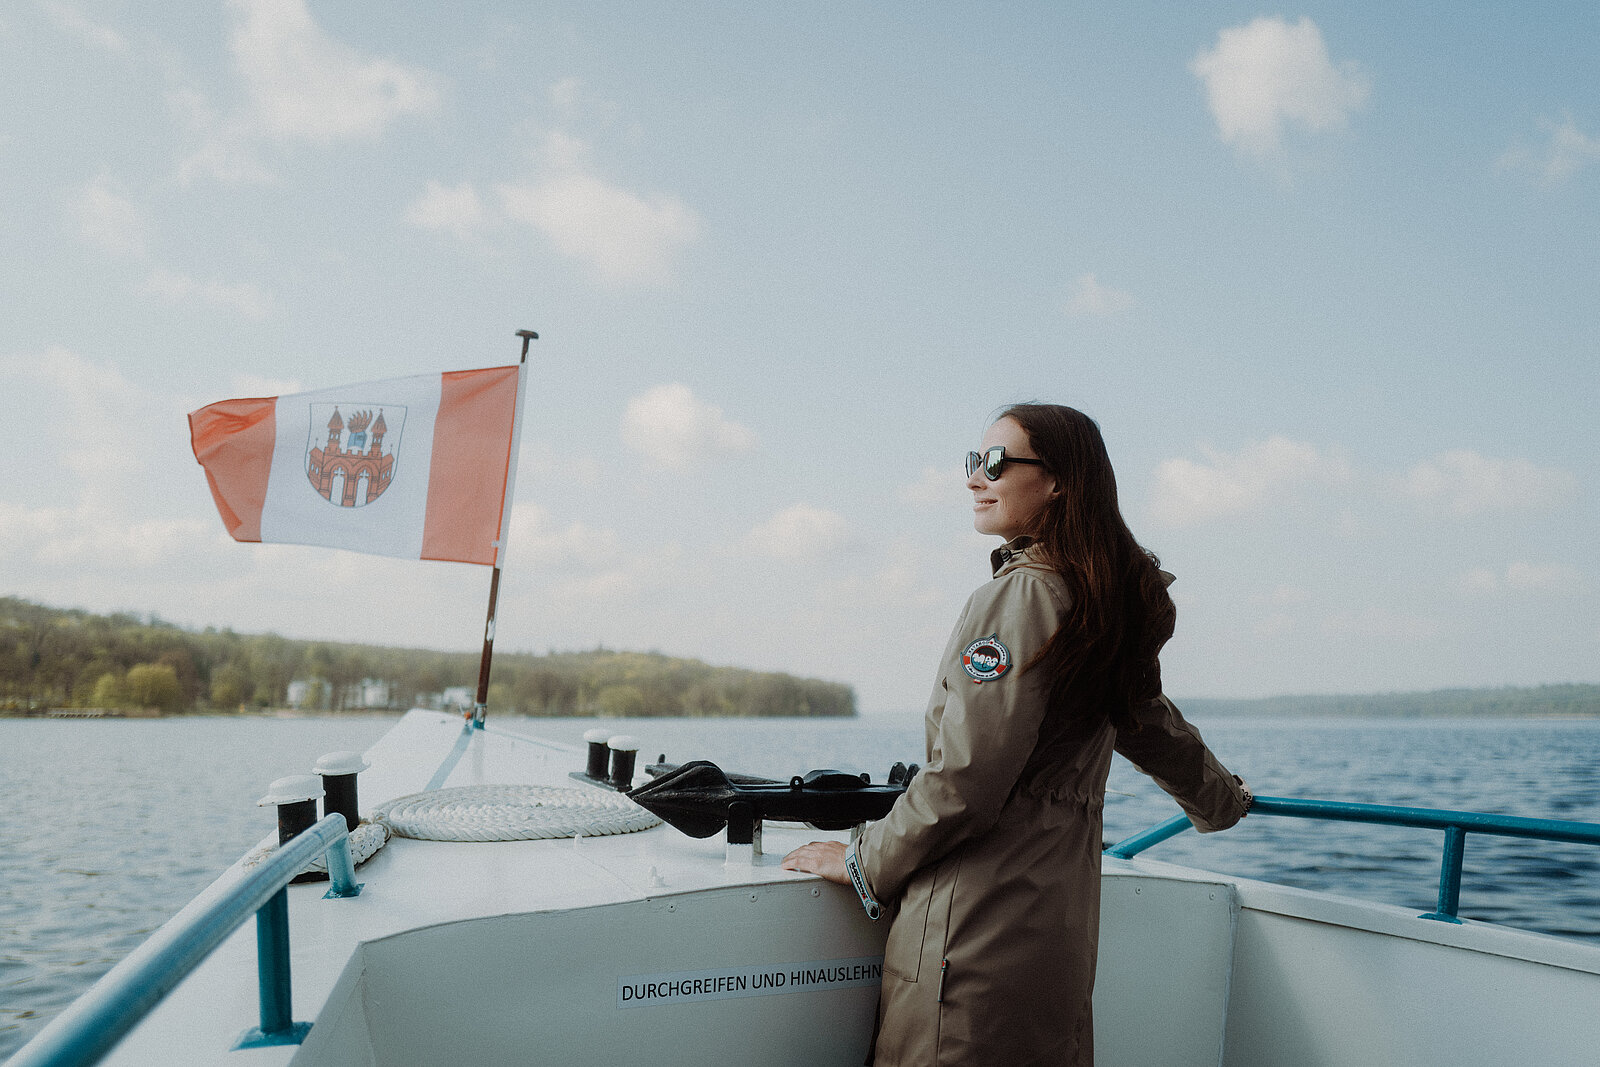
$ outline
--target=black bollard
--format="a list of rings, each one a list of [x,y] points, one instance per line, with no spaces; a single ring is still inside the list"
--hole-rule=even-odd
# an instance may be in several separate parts
[[[340,813],[345,817],[347,831],[354,832],[360,822],[357,781],[358,774],[370,766],[360,753],[342,751],[325,754],[318,759],[313,772],[321,778],[325,792],[324,814]]]
[[[612,786],[618,791],[625,792],[632,788],[638,748],[637,739],[627,735],[617,735],[609,738],[607,744],[611,752],[611,765],[610,778]]]
[[[267,794],[258,801],[258,806],[276,806],[280,847],[317,822],[316,801],[325,794],[316,776],[298,775],[278,779],[270,785]]]
[[[608,762],[610,758],[607,742],[610,735],[605,729],[596,728],[585,731],[583,738],[587,745],[587,764],[585,774],[594,781],[605,782],[608,778]]]

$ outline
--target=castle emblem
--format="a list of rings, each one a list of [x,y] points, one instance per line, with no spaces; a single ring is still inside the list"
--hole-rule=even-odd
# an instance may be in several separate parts
[[[375,419],[371,409],[353,410],[346,423],[337,405],[313,404],[311,425],[314,429],[320,419],[321,412],[331,408],[331,414],[326,419],[326,441],[307,450],[307,477],[312,487],[327,501],[341,507],[361,507],[379,498],[392,482],[395,472],[400,433],[391,433],[385,418],[385,409],[379,408]],[[398,410],[399,423],[403,424],[404,407]],[[390,437],[387,454],[384,450],[386,436]]]

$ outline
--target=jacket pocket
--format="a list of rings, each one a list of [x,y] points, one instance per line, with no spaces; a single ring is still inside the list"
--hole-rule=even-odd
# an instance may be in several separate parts
[[[948,856],[937,864],[920,869],[906,886],[886,941],[884,963],[884,971],[906,981],[917,982],[924,964],[923,957],[931,952],[934,972],[943,950],[944,936],[950,910],[950,901],[959,867],[959,858]]]

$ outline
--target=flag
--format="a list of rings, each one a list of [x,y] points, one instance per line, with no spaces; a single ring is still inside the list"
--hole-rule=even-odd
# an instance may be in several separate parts
[[[205,471],[216,506],[230,535],[237,541],[318,545],[389,556],[498,565],[514,472],[521,376],[518,365],[392,379],[278,397],[223,400],[189,414],[193,453]]]

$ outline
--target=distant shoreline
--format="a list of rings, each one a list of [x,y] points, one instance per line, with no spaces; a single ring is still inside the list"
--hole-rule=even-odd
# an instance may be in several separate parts
[[[140,720],[196,718],[319,719],[356,718],[366,716],[401,716],[412,708],[363,708],[343,710],[272,708],[231,711],[223,709],[196,711],[165,712],[158,709],[66,708],[32,709],[0,708],[0,718],[67,720]],[[536,723],[548,719],[591,719],[598,722],[645,719],[680,720],[755,719],[857,720],[863,718],[860,712],[844,715],[775,715],[695,714],[619,716],[598,714],[530,715],[508,711],[496,713],[491,707],[488,718]],[[421,709],[460,717],[455,710]]]
[[[242,635],[229,630],[191,630],[126,613],[101,615],[0,596],[0,712],[42,712],[53,717],[136,717],[292,707],[356,711],[463,706],[479,691],[466,684],[483,670],[481,655],[341,642],[287,639],[274,634]],[[857,712],[855,691],[845,683],[708,663],[654,652],[630,652],[598,647],[589,651],[500,652],[486,696],[489,707],[501,712],[562,717],[570,713],[615,717],[718,716],[849,718]]]
[[[1458,688],[1418,692],[1340,695],[1290,695],[1251,699],[1197,698],[1177,702],[1184,711],[1198,716],[1394,719],[1461,718],[1546,718],[1567,719],[1600,718],[1600,684],[1559,684],[1528,687]]]
[[[1187,716],[1201,720],[1293,718],[1297,719],[1364,720],[1481,719],[1514,718],[1548,720],[1600,720],[1600,684],[1564,684],[1529,687],[1509,687],[1378,694],[1277,696],[1245,699],[1213,698],[1174,699]],[[0,707],[0,718],[69,719],[135,719],[200,717],[292,719],[400,715],[408,708],[366,708],[339,710],[268,707],[231,711],[219,709],[169,713],[153,709],[83,708],[22,709]],[[883,715],[805,716],[742,716],[723,713],[628,716],[590,714],[528,715],[489,707],[489,717],[536,723],[542,719],[592,719],[598,722],[643,718],[676,720],[730,718],[790,718],[877,719]]]

